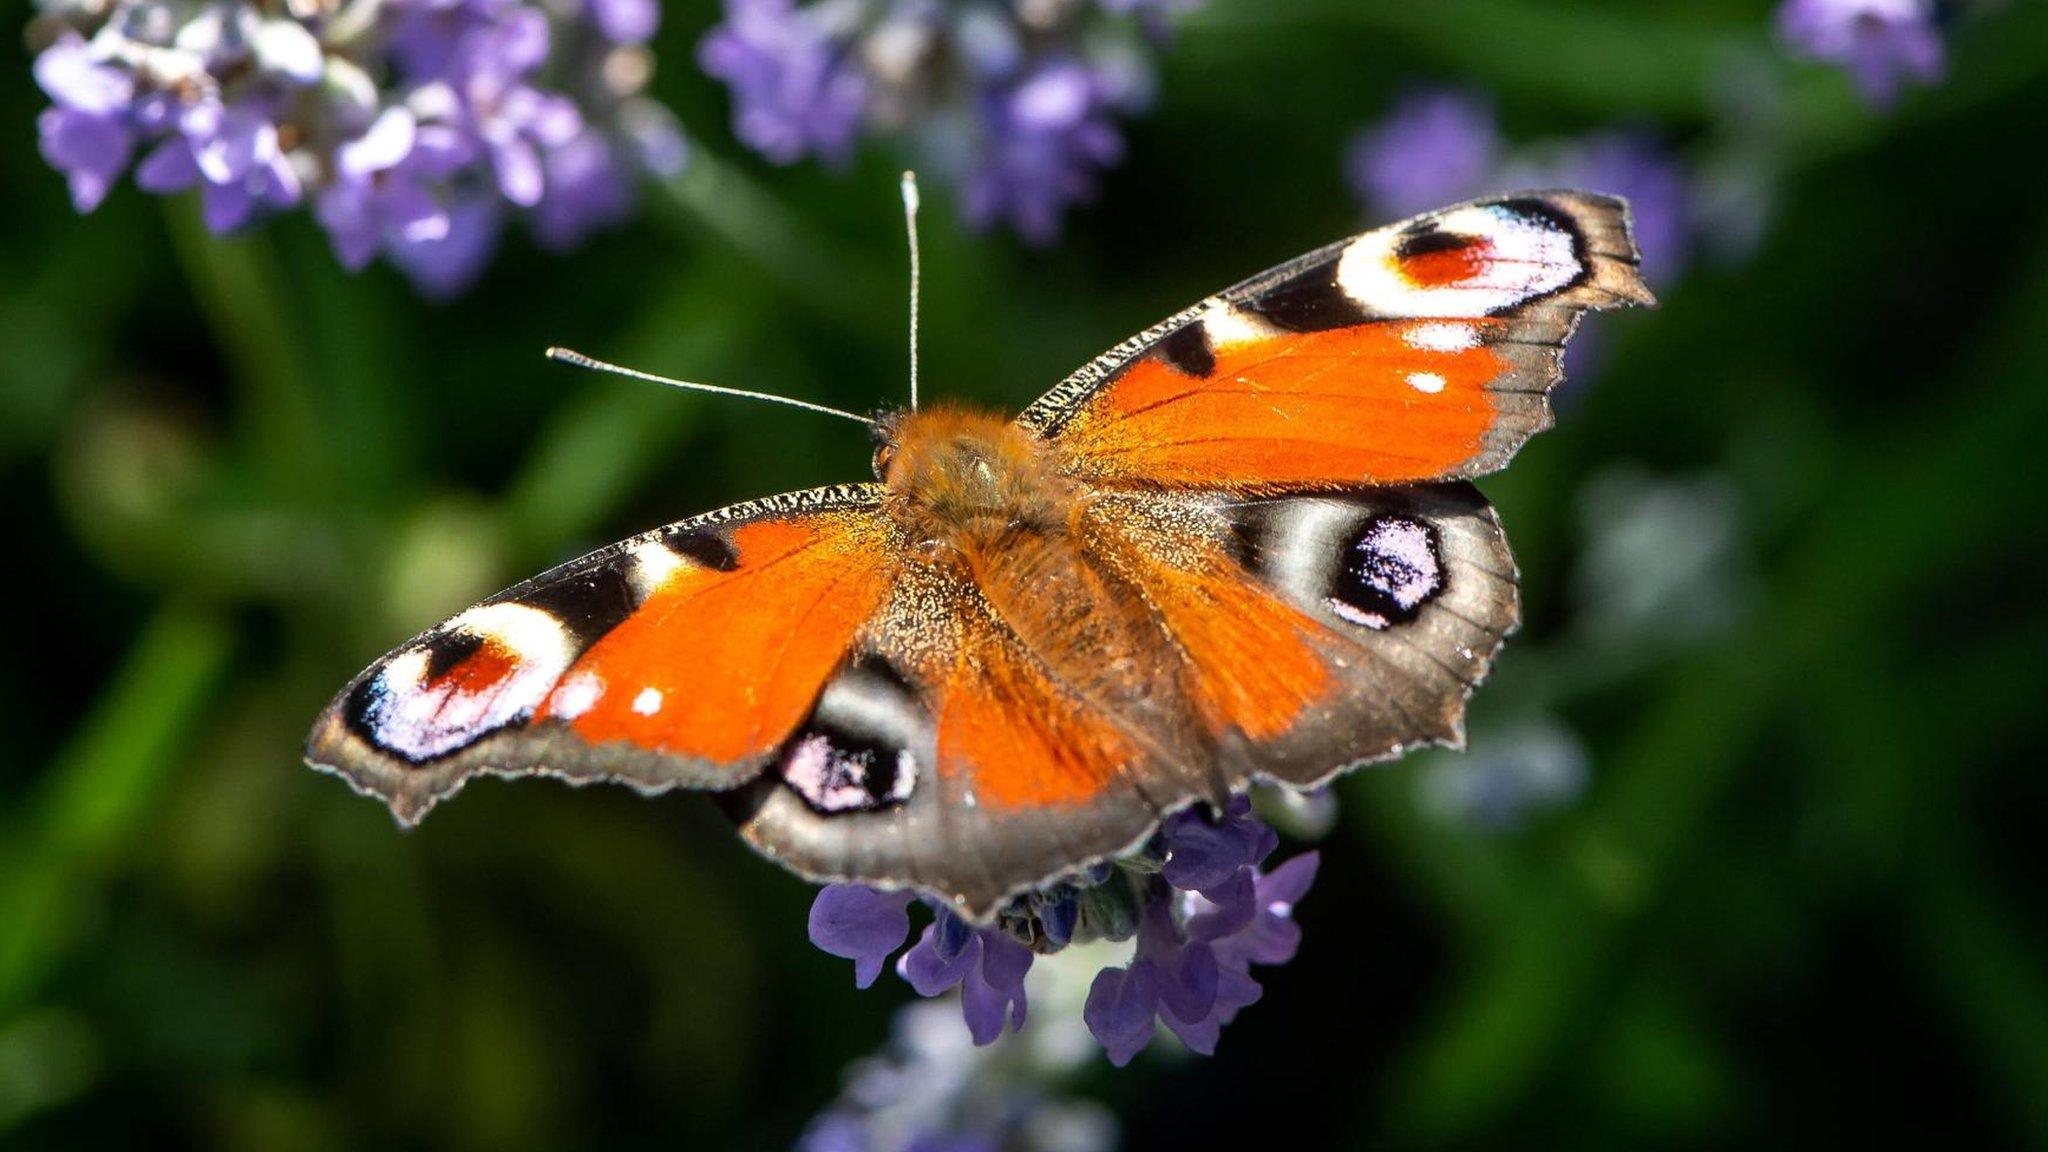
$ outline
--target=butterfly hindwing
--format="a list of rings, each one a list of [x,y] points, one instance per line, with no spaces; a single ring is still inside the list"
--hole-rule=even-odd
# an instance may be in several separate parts
[[[1326,247],[1211,298],[1118,346],[1074,374],[1021,414],[1020,422],[1055,443],[1072,475],[1089,483],[1270,493],[1330,487],[1470,478],[1496,470],[1551,418],[1546,393],[1560,379],[1562,349],[1584,311],[1653,302],[1640,274],[1623,202],[1583,192],[1547,192],[1477,201],[1434,212]]]
[[[548,774],[576,781],[615,779],[652,791],[675,787],[723,790],[745,783],[774,756],[887,594],[899,548],[873,485],[854,485],[800,492],[721,510],[624,541],[501,593],[408,642],[360,674],[321,715],[307,746],[307,759],[385,801],[408,824],[477,774]]]
[[[1314,496],[1246,499],[1216,493],[1122,494],[1104,508],[1105,529],[1133,582],[1143,590],[1180,659],[1177,673],[1197,724],[1209,732],[1235,787],[1258,777],[1303,787],[1319,785],[1350,766],[1397,755],[1409,746],[1461,743],[1464,704],[1518,618],[1517,573],[1493,510],[1469,484],[1449,482]]]

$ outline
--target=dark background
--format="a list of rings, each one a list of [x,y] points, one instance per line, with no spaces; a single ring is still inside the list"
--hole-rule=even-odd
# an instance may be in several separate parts
[[[628,226],[565,258],[511,244],[475,292],[428,306],[388,269],[345,275],[302,214],[229,242],[205,235],[189,208],[122,189],[82,220],[34,151],[35,90],[18,44],[0,74],[0,619],[0,1145],[25,1148],[611,1148],[787,1146],[908,994],[892,977],[867,994],[803,938],[810,887],[747,854],[702,799],[484,782],[407,836],[375,805],[297,764],[304,729],[331,692],[379,651],[486,592],[625,533],[765,492],[865,476],[866,437],[838,422],[574,373],[539,359],[556,342],[651,369],[866,408],[904,394],[898,155],[870,146],[848,172],[762,166],[729,138],[726,93],[691,62],[712,6],[668,5],[656,91],[695,133],[699,162]],[[1424,799],[1447,755],[1378,768],[1346,781],[1317,890],[1300,909],[1308,944],[1204,1061],[1150,1055],[1120,1074],[1098,1060],[1073,1087],[1114,1107],[1131,1148],[1204,1147],[1227,1122],[1295,1147],[1816,1145],[1931,1138],[1971,1147],[2048,1145],[2048,964],[2040,757],[2048,673],[2040,435],[2048,422],[2048,27],[2041,5],[2008,4],[1956,26],[1948,81],[1873,111],[1826,69],[1787,70],[1768,226],[1753,253],[1695,260],[1653,314],[1597,320],[1603,356],[1550,432],[1489,481],[1525,573],[1530,619],[1472,714],[1476,736],[1539,714],[1583,743],[1585,789],[1498,828],[1444,815]],[[926,392],[1020,406],[1094,352],[1210,290],[1371,222],[1341,178],[1344,144],[1410,83],[1451,80],[1491,91],[1514,138],[1646,125],[1682,155],[1738,128],[1716,76],[1728,59],[1773,53],[1764,3],[1213,2],[1165,54],[1159,106],[1131,129],[1127,159],[1049,250],[960,230],[946,189],[926,189]],[[1706,576],[1630,628],[1602,631],[1597,565],[1615,502],[1669,490],[1716,493],[1732,536]]]

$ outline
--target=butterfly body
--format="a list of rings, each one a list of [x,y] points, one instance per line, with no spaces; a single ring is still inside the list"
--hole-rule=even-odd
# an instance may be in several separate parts
[[[1016,418],[947,404],[877,418],[876,480],[742,504],[632,538],[492,598],[386,655],[341,692],[314,730],[307,756],[413,821],[477,772],[719,791],[748,843],[806,876],[926,890],[983,919],[1016,894],[1141,844],[1164,815],[1264,780],[1311,788],[1358,764],[1460,739],[1464,703],[1517,619],[1517,575],[1496,517],[1467,479],[1498,467],[1550,417],[1544,393],[1559,379],[1561,349],[1583,311],[1647,301],[1619,201],[1563,191],[1461,205],[1327,247],[1201,302],[1092,361]]]

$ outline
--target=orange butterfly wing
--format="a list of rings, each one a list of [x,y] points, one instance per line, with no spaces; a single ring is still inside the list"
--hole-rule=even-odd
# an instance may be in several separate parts
[[[821,687],[846,658],[851,642],[888,594],[900,549],[875,487],[862,484],[797,493],[722,510],[625,541],[500,594],[408,642],[364,671],[325,709],[308,743],[307,759],[385,801],[402,821],[412,822],[475,774],[550,774],[574,780],[617,779],[645,788],[734,788],[756,775],[810,710]]]
[[[1574,191],[1477,201],[1432,213],[1319,250],[1205,301],[1098,358],[1026,410],[1019,421],[1054,442],[1075,477],[1091,483],[1262,492],[1468,478],[1498,469],[1529,436],[1551,423],[1546,393],[1561,377],[1561,350],[1584,311],[1653,302],[1639,274],[1624,204],[1611,198]]]

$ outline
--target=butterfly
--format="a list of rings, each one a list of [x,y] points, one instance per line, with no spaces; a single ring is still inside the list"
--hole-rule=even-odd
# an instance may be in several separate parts
[[[682,788],[718,793],[746,842],[810,879],[916,889],[984,921],[1015,896],[1142,845],[1165,815],[1266,781],[1303,790],[1421,745],[1461,743],[1464,705],[1518,620],[1518,573],[1494,510],[1468,481],[1496,470],[1553,418],[1546,395],[1561,379],[1563,349],[1585,311],[1650,303],[1623,201],[1557,190],[1467,202],[1326,246],[1202,301],[1099,355],[1014,417],[944,402],[875,417],[874,481],[800,491],[723,508],[622,541],[507,590],[404,643],[347,684],[316,721],[305,755],[411,824],[477,774],[623,782],[649,793]]]

